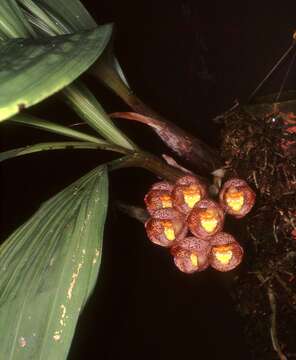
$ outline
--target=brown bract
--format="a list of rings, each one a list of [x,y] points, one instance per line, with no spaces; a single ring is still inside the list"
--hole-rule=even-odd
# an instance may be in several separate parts
[[[190,230],[197,238],[207,239],[221,231],[223,227],[224,223],[224,213],[221,207],[214,201],[205,199],[197,203],[190,213],[187,219],[187,223]]]
[[[175,244],[171,249],[171,253],[174,257],[174,261],[179,270],[185,273],[192,273],[202,271],[206,269],[209,265],[209,258],[210,246],[209,242],[195,237],[186,237]]]
[[[219,195],[221,205],[226,212],[238,218],[242,218],[243,217],[250,212],[255,203],[256,196],[254,192],[244,180],[238,179],[229,179],[223,186]]]
[[[173,202],[174,207],[184,214],[188,214],[196,204],[206,196],[206,189],[204,185],[195,177],[191,175],[187,175],[178,179],[172,192]]]
[[[152,242],[161,246],[168,247],[174,245],[177,241],[182,239],[186,236],[188,229],[186,224],[184,215],[180,213],[176,210],[171,208],[158,210],[153,213],[153,217],[148,220],[145,224],[147,235]]]
[[[212,246],[209,258],[210,265],[216,270],[224,272],[229,271],[233,269],[238,266],[241,262],[243,257],[243,250],[242,248],[232,235],[227,233],[221,232],[210,239],[210,241]]]

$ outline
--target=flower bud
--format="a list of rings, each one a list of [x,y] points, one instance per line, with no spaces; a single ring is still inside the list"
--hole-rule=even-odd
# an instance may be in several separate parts
[[[153,185],[150,190],[146,195],[144,199],[148,212],[152,215],[156,210],[168,208],[172,208],[172,198],[171,194],[173,187],[170,183],[166,182],[158,182]]]
[[[204,185],[200,183],[198,179],[191,175],[187,175],[177,180],[172,194],[174,207],[184,214],[188,214],[197,203],[205,197],[206,193],[206,189]]]
[[[212,244],[211,252],[209,258],[210,265],[217,270],[224,272],[229,271],[233,269],[238,266],[241,262],[243,257],[243,249],[231,234],[221,232],[212,238],[211,239],[211,246]]]
[[[148,238],[154,243],[166,247],[170,247],[179,240],[184,238],[186,236],[188,229],[186,224],[184,215],[175,210],[176,209],[169,208],[157,210],[153,213],[153,217],[148,220],[145,224],[146,229]]]
[[[219,196],[220,198],[220,205],[224,208],[226,212],[236,217],[236,218],[240,218],[244,217],[248,213],[249,213],[254,205],[256,196],[254,192],[244,180],[238,179],[229,179],[223,186]]]
[[[209,242],[204,240],[193,237],[186,237],[175,244],[171,249],[171,253],[174,257],[174,261],[179,270],[186,273],[192,273],[201,271],[206,269],[209,265],[209,258],[210,246]]]
[[[210,237],[214,235],[219,232],[223,228],[224,220],[224,215],[223,211],[219,205],[215,202],[211,200],[206,199],[200,201],[192,210],[189,215],[187,219],[187,223],[190,230],[197,238],[205,239]]]

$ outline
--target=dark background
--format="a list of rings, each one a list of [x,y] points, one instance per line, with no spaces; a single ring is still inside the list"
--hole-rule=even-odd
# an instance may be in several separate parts
[[[83,2],[99,23],[112,22],[116,23],[116,53],[132,87],[142,99],[168,118],[214,146],[219,147],[219,128],[211,122],[212,118],[232,106],[236,97],[244,103],[249,95],[290,44],[296,25],[296,7],[293,1],[234,2],[189,0],[153,1],[87,0]],[[234,311],[235,305],[227,289],[231,275],[209,271],[191,276],[184,275],[174,268],[172,260],[166,251],[151,244],[147,241],[142,225],[120,213],[113,204],[118,199],[139,205],[143,205],[143,197],[149,186],[156,181],[155,177],[143,170],[127,168],[110,175],[110,205],[104,244],[104,253],[98,285],[80,321],[69,358],[74,360],[96,358],[104,360],[127,359],[241,359],[252,359],[243,334],[243,323]],[[111,154],[87,151],[70,151],[34,155],[10,161],[2,165],[2,177],[1,226],[3,239],[32,214],[42,202],[98,164],[115,157]],[[43,134],[37,130],[18,128],[7,123],[2,124],[2,148],[7,149],[32,143],[57,139],[54,135]],[[157,154],[170,153],[149,129],[137,124],[123,123],[119,125],[141,146]],[[77,118],[55,96],[33,109],[34,113],[54,121],[76,122]],[[122,102],[92,79],[84,77],[108,112],[128,109]],[[278,90],[287,67],[286,62],[260,92],[270,93]],[[295,67],[288,77],[287,87],[292,88],[295,81]]]

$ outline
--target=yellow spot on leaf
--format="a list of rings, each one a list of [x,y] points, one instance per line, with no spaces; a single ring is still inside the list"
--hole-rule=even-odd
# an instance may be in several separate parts
[[[19,339],[19,343],[20,347],[24,348],[25,346],[26,348],[27,343],[25,338],[24,337],[20,337]]]
[[[93,265],[95,265],[100,254],[100,250],[98,249],[96,249],[95,252],[95,256],[93,260]]]
[[[67,325],[65,324],[66,318],[66,309],[65,305],[62,304],[61,306],[62,314],[60,320],[60,324],[63,326]]]
[[[70,301],[72,297],[72,292],[76,283],[78,277],[83,264],[84,263],[79,263],[77,268],[76,273],[75,271],[72,275],[72,278],[69,289],[68,288],[67,296]]]
[[[55,341],[59,341],[61,339],[61,335],[59,334],[55,334],[53,337],[53,338]]]

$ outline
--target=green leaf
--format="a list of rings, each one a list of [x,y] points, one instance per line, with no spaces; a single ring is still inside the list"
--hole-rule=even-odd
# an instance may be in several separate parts
[[[101,54],[109,40],[112,32],[112,25],[108,24],[100,27],[94,30],[68,35],[63,35],[38,39],[14,39],[5,41],[0,44],[0,120],[4,120],[19,112],[20,109],[36,104],[69,84],[88,68]]]
[[[11,122],[27,126],[30,126],[41,130],[46,131],[65,136],[77,139],[83,141],[88,142],[92,142],[98,144],[103,144],[107,145],[108,143],[101,139],[70,128],[68,127],[57,124],[41,119],[35,117],[28,114],[20,114],[11,118],[10,121]]]
[[[77,81],[64,89],[63,93],[65,94],[67,103],[71,106],[78,115],[83,119],[94,129],[99,133],[106,139],[120,146],[131,150],[135,150],[137,149],[136,145],[131,142],[113,123],[100,104],[92,93],[88,89],[84,84],[79,81]]]
[[[41,29],[42,31],[51,36],[64,34],[76,32],[74,31],[69,31],[66,27],[62,25],[60,21],[54,18],[43,9],[40,5],[35,2],[37,1],[29,0],[18,0],[21,5],[29,11],[22,9],[29,22],[34,26]],[[80,30],[85,30],[84,28]],[[87,29],[88,30],[91,28]]]
[[[98,26],[89,13],[79,0],[69,0],[65,1],[57,0],[35,0],[36,4],[41,6],[51,14],[61,21],[70,31],[76,31],[92,29]]]
[[[91,29],[97,26],[95,21],[86,9],[79,0],[70,0],[61,2],[60,0],[34,0],[42,9],[47,10],[47,14],[48,18],[43,15],[44,23],[52,28],[56,26],[55,20],[50,23],[49,18],[54,15],[56,21],[69,31],[67,32],[77,31],[85,29]],[[110,66],[112,66],[118,75],[129,89],[129,86],[125,75],[118,60],[114,55],[113,51],[113,47],[111,44],[110,59]],[[27,2],[27,8],[33,12],[28,5],[34,1],[30,0],[20,0],[23,4]],[[35,16],[41,18],[41,12],[35,11]]]
[[[58,34],[63,34],[75,32],[83,30],[89,30],[98,27],[96,23],[79,0],[68,0],[67,2],[42,0],[17,0],[26,10],[24,10],[26,16],[29,22],[36,27],[36,28],[49,35]]]
[[[100,145],[99,143],[83,142],[72,142],[66,141],[68,142],[53,142],[41,143],[27,146],[6,151],[0,153],[0,162],[17,157],[34,153],[47,151],[54,150],[70,150],[79,149],[100,150],[107,150],[125,154],[130,154],[127,150],[122,148],[115,145],[110,144],[104,141]]]
[[[104,166],[94,170],[65,189],[41,206],[37,213],[10,236],[0,248],[0,360],[65,360],[69,350],[79,316],[95,285],[100,265],[102,249],[103,231],[106,215],[108,196],[108,185],[106,169]]]
[[[11,38],[24,37],[34,36],[34,32],[17,4],[15,0],[1,0],[0,11],[0,40],[3,40]]]
[[[80,2],[75,0],[64,2],[61,7],[59,1],[53,1],[41,0],[34,2],[31,0],[19,0],[31,13],[32,15],[26,13],[27,18],[40,30],[44,32],[48,35],[64,33],[84,29],[90,28],[97,25]],[[115,126],[98,101],[88,89],[80,82],[77,82],[68,87],[63,91],[66,97],[68,103],[78,114],[82,118],[94,129],[106,139],[120,146],[130,149],[137,149],[136,145],[124,134]],[[122,78],[126,81],[118,62],[116,62],[112,52],[112,71],[116,72],[116,76]],[[66,22],[64,14],[69,12],[68,22]],[[121,75],[117,75],[118,70]]]

